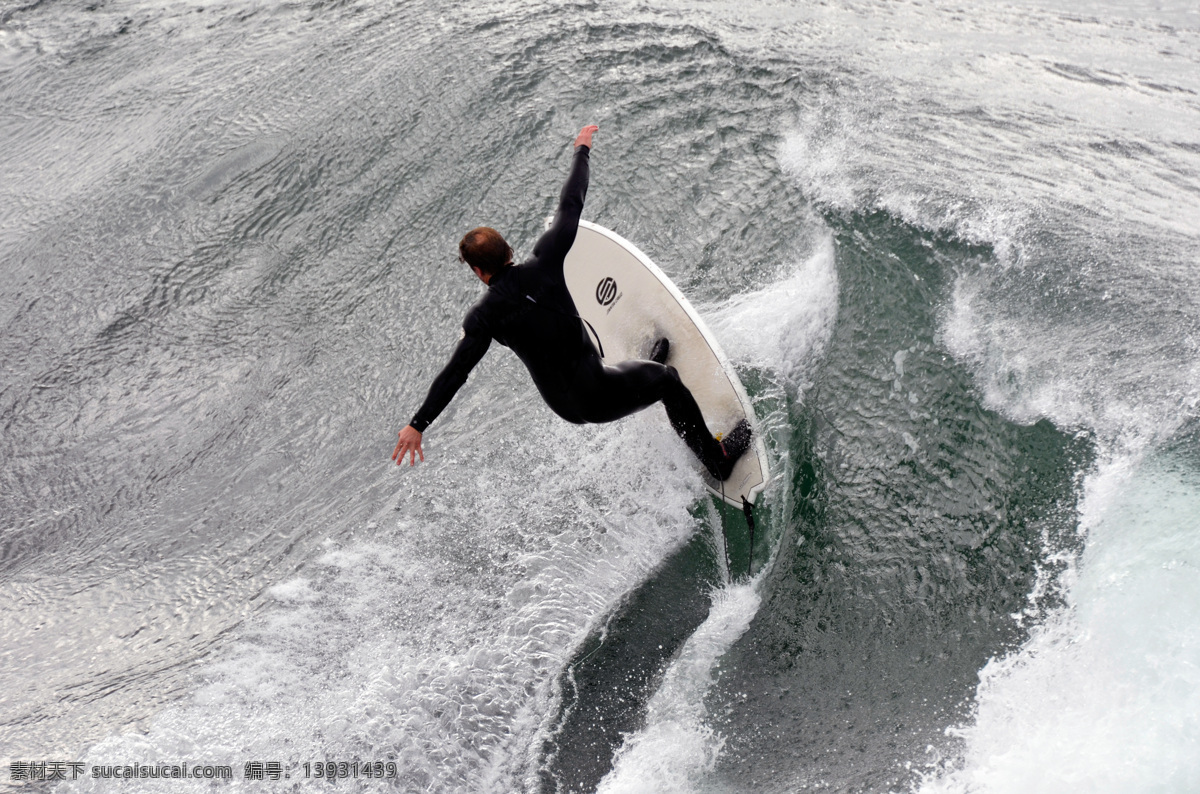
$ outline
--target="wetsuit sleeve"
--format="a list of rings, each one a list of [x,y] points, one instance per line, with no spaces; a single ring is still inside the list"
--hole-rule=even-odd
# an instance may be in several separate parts
[[[449,403],[466,381],[469,374],[482,358],[490,346],[491,338],[489,334],[476,330],[466,330],[464,337],[459,343],[447,364],[433,381],[426,399],[409,424],[419,432],[423,433]],[[465,329],[470,327],[470,323],[466,323]]]
[[[534,246],[532,266],[546,265],[560,268],[575,239],[589,182],[589,167],[590,147],[581,144],[575,152],[570,173],[562,189],[556,213],[549,229],[542,235]]]

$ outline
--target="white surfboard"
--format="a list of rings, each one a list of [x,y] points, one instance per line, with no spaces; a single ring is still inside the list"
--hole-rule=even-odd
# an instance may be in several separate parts
[[[766,451],[749,398],[737,374],[713,336],[686,298],[662,271],[634,245],[611,230],[582,220],[576,239],[565,261],[565,281],[579,312],[599,337],[606,365],[632,359],[647,359],[654,341],[665,336],[671,342],[667,364],[675,367],[695,398],[713,435],[728,433],[740,419],[746,419],[753,429],[752,446],[738,461],[730,478],[721,484],[701,469],[709,491],[736,507],[742,507],[743,498],[752,505],[770,478]]]

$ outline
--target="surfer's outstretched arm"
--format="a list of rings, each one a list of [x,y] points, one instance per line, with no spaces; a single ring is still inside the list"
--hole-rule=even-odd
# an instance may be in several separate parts
[[[444,409],[466,381],[472,369],[477,365],[489,348],[491,341],[491,336],[475,327],[479,324],[472,322],[472,314],[464,324],[464,336],[455,349],[450,360],[434,380],[424,402],[411,421],[400,433],[398,443],[392,457],[398,465],[402,464],[406,455],[410,458],[410,465],[414,465],[417,454],[424,461],[421,439],[424,431]]]
[[[599,128],[595,125],[588,125],[581,130],[575,141],[576,147],[571,171],[562,189],[557,209],[550,227],[539,239],[533,249],[533,264],[562,267],[563,262],[575,239],[589,181],[589,161],[592,137]]]
[[[391,458],[400,466],[407,455],[410,459],[410,466],[415,465],[416,459],[419,454],[421,462],[425,461],[421,445],[422,433],[409,425],[399,431],[399,440]]]

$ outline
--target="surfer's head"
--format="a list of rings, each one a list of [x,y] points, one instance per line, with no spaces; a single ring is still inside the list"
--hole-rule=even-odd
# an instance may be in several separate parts
[[[489,227],[478,227],[466,233],[459,244],[459,258],[473,268],[485,282],[506,266],[512,263],[512,249],[498,231]]]

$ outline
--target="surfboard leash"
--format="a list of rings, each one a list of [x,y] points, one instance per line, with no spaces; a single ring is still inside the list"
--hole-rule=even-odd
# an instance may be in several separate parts
[[[577,312],[573,315],[569,313],[552,306],[544,306],[538,303],[537,300],[530,295],[526,293],[525,298],[537,306],[548,309],[553,312],[582,321],[591,332],[596,341],[599,355],[602,359],[605,357],[604,351],[600,337],[598,333],[589,321]]]
[[[747,500],[745,496],[742,496],[742,500],[743,512],[748,525],[749,535],[749,554],[747,572],[748,579],[751,576],[754,547],[754,543],[755,525],[753,513],[753,505]]]
[[[742,510],[748,526],[749,536],[749,547],[747,569],[747,577],[752,576],[752,570],[754,547],[755,525],[753,510],[753,505],[742,495]],[[720,481],[721,497],[721,512],[723,528],[727,521],[727,504],[724,486],[724,481]],[[731,561],[729,555],[727,534],[723,532],[725,539],[724,546],[727,571],[731,571]]]
[[[727,503],[725,498],[724,481],[720,481],[721,499],[722,545],[726,562],[726,571],[732,583],[732,571],[731,560],[729,554],[729,549],[728,536],[726,528],[728,522],[727,517]]]

